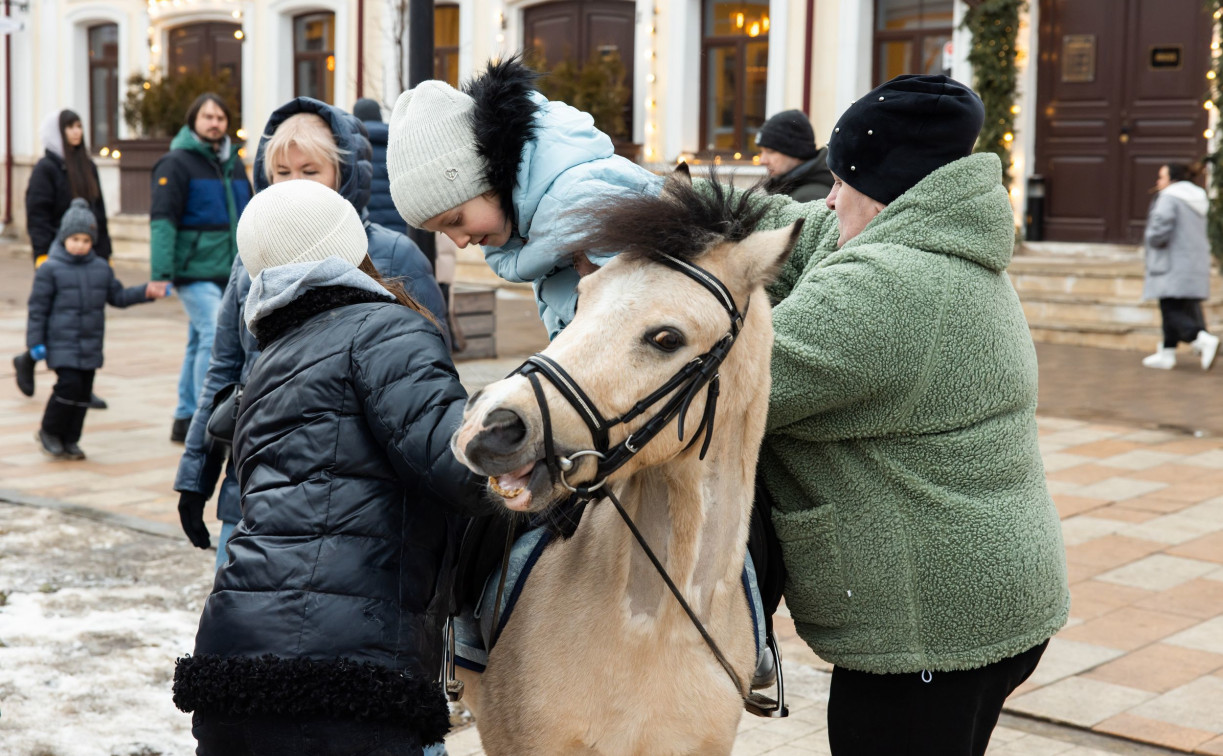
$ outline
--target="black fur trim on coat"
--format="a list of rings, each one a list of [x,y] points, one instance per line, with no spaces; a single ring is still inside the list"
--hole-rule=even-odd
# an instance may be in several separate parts
[[[318,314],[347,305],[362,303],[386,303],[390,300],[373,292],[341,286],[333,286],[309,290],[288,304],[266,315],[256,322],[253,331],[261,351],[267,349],[270,344],[289,330],[298,326]]]
[[[478,153],[486,162],[485,175],[491,186],[497,193],[506,217],[516,224],[512,195],[524,146],[535,137],[537,104],[530,99],[529,93],[536,90],[535,81],[540,75],[523,64],[521,55],[515,55],[501,61],[490,63],[485,73],[465,84],[464,91],[475,100],[473,127]]]
[[[422,743],[440,742],[449,730],[449,711],[440,683],[416,679],[382,666],[339,659],[328,661],[280,658],[270,655],[257,657],[184,656],[176,661],[173,688],[173,701],[180,710],[225,716],[268,715],[291,717],[323,717],[364,721],[393,721],[404,725],[418,733]]]

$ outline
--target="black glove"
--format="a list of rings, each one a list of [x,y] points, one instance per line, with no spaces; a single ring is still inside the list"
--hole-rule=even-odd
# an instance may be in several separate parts
[[[193,545],[201,549],[210,549],[210,535],[203,519],[203,512],[207,500],[204,495],[194,492],[185,491],[180,493],[180,499],[178,509],[183,530]]]

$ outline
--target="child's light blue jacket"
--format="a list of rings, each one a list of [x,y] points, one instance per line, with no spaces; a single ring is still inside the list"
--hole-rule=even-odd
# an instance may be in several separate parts
[[[500,277],[513,282],[532,282],[541,317],[552,339],[572,320],[576,309],[578,276],[566,251],[585,231],[577,214],[570,212],[587,204],[647,193],[658,195],[665,179],[632,162],[614,154],[611,138],[594,127],[592,116],[561,102],[551,102],[535,91],[530,96],[540,107],[534,139],[525,143],[512,196],[517,232],[503,247],[483,249],[488,264]],[[615,251],[587,252],[590,261],[602,266],[614,256]]]

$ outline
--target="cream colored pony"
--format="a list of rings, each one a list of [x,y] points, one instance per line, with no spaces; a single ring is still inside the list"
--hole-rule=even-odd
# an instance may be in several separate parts
[[[574,378],[606,417],[622,414],[729,332],[728,313],[708,290],[684,275],[655,261],[658,251],[695,263],[721,280],[746,318],[736,343],[722,365],[715,428],[706,459],[698,460],[700,442],[688,448],[708,395],[702,391],[689,409],[685,440],[679,440],[674,421],[608,481],[742,681],[750,681],[756,663],[752,624],[741,583],[757,456],[767,413],[772,332],[769,302],[763,290],[787,256],[799,227],[749,234],[759,216],[742,197],[712,189],[701,193],[673,176],[661,197],[620,201],[595,218],[590,237],[605,247],[629,250],[581,282],[577,318],[543,351]],[[554,541],[540,557],[482,674],[461,673],[486,752],[492,756],[730,754],[743,708],[742,696],[695,629],[608,501],[591,502],[572,538]],[[452,445],[460,460],[483,476],[511,510],[539,513],[570,496],[544,463],[541,412],[527,379],[516,374],[472,396]],[[591,433],[568,402],[544,381],[556,452],[563,455],[592,448]],[[566,476],[571,484],[592,483],[595,461],[585,456]],[[614,445],[653,413],[612,431]],[[666,238],[669,248],[650,250],[650,240]]]

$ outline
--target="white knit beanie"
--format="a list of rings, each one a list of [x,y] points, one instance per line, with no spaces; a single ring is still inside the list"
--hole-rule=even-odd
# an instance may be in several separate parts
[[[288,264],[323,260],[331,257],[340,258],[358,267],[367,255],[368,243],[364,227],[352,204],[334,190],[312,180],[293,180],[274,184],[256,194],[243,211],[237,227],[236,237],[240,257],[252,280],[264,269]]]
[[[485,161],[477,152],[472,120],[475,103],[470,96],[453,88],[444,82],[431,80],[401,94],[396,102],[390,121],[387,154],[387,164],[392,198],[399,213],[411,225],[419,228],[426,221],[488,191],[491,187],[485,176]]]

